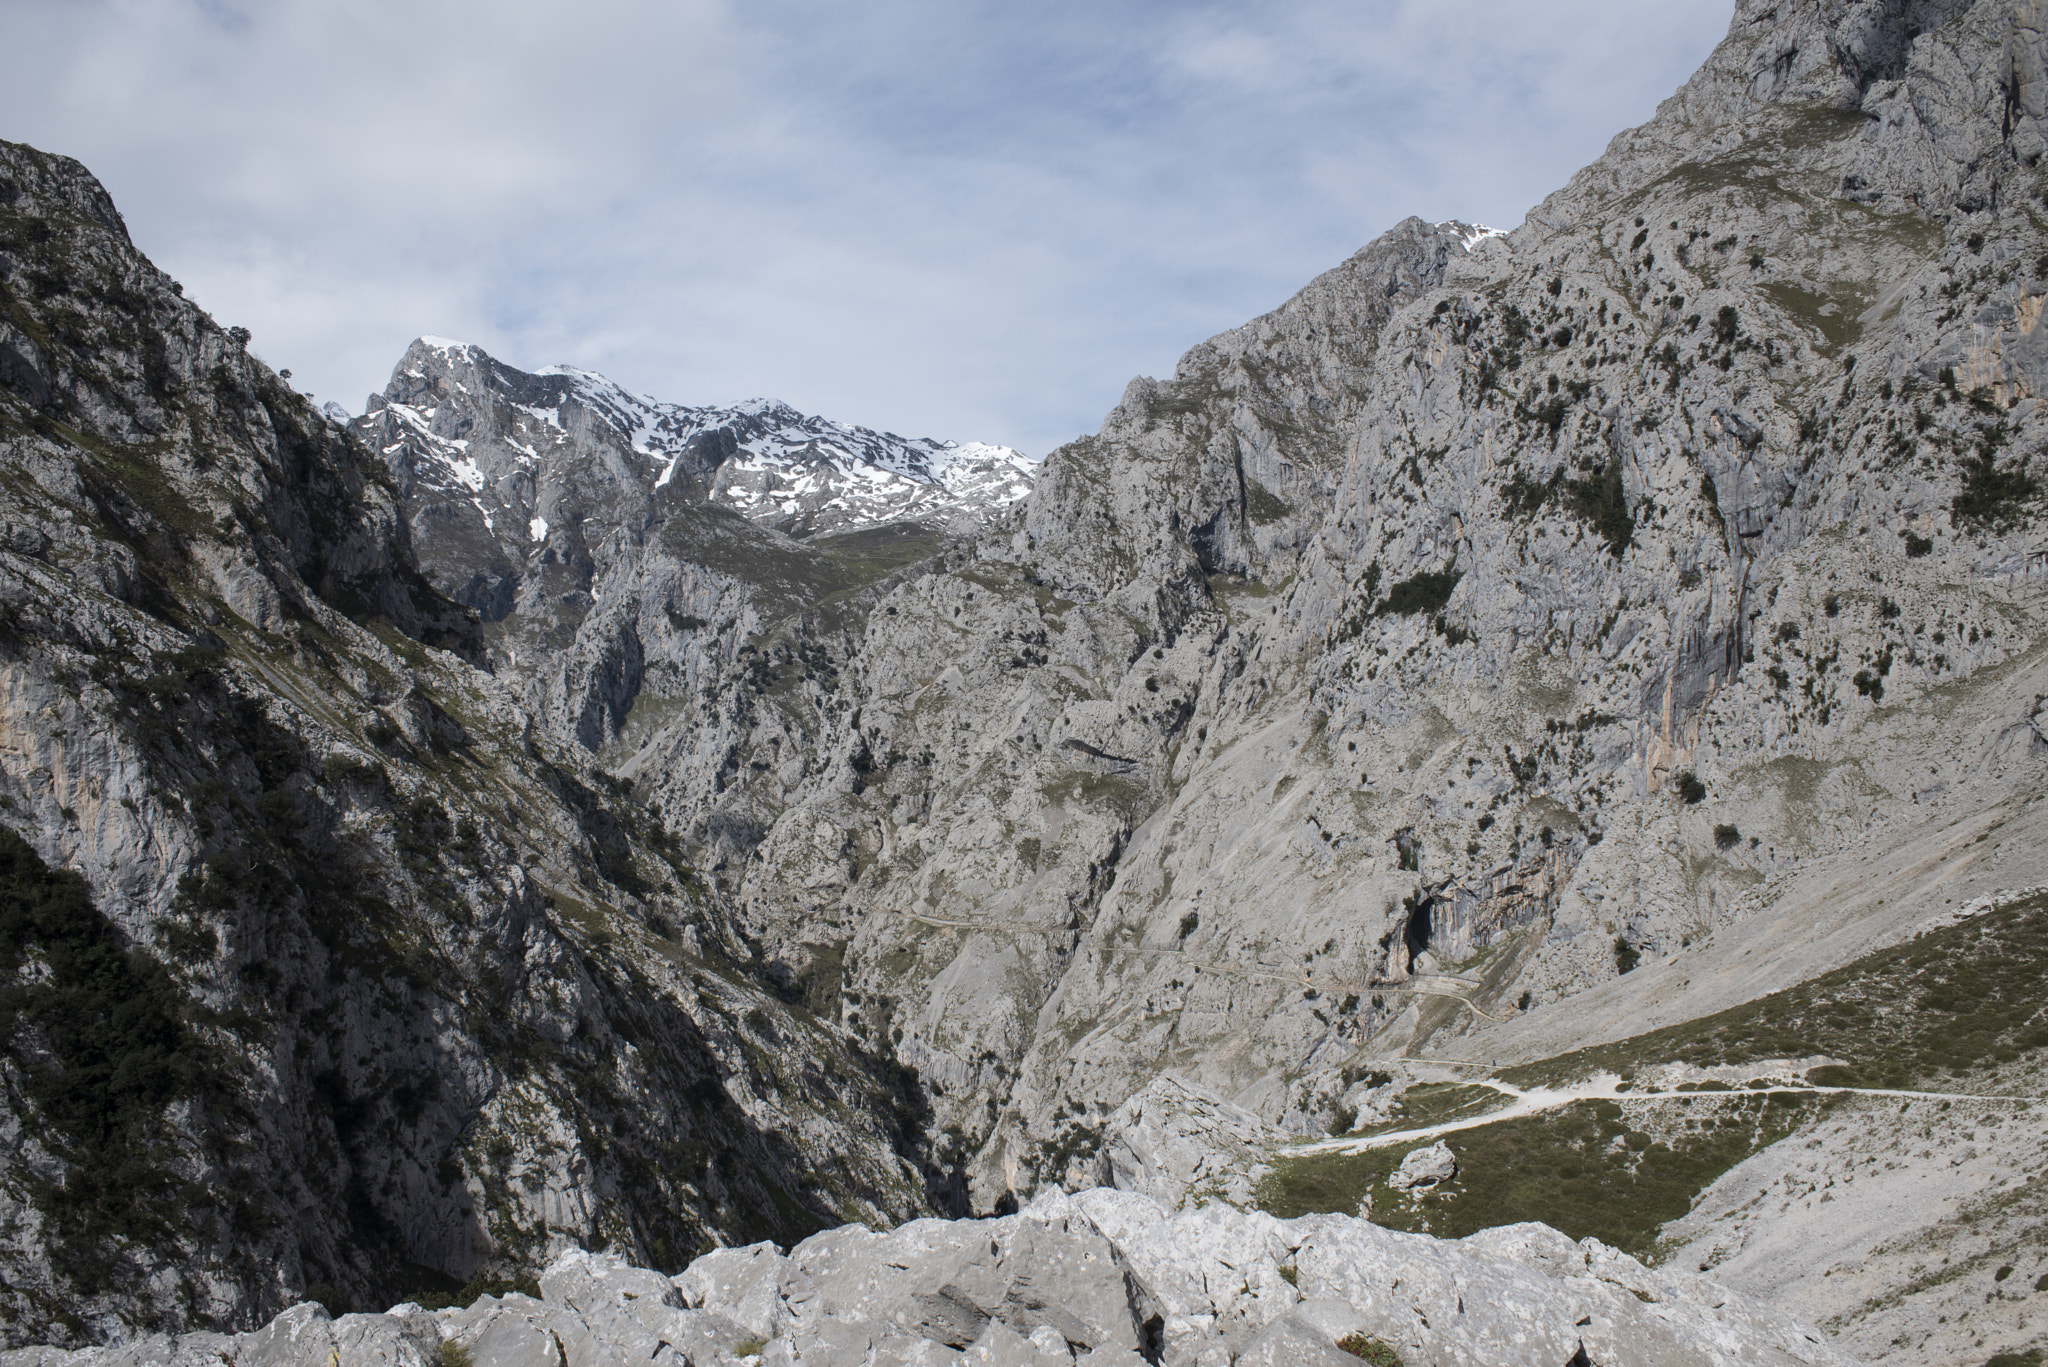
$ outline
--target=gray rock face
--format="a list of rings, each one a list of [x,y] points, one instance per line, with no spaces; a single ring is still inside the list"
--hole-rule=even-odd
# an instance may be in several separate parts
[[[135,251],[99,186],[74,162],[0,144],[0,463],[0,850],[9,913],[0,958],[9,987],[0,1074],[0,1342],[105,1340],[158,1329],[251,1329],[311,1291],[337,1306],[387,1304],[430,1283],[513,1277],[567,1244],[598,1241],[674,1267],[711,1245],[832,1225],[857,1208],[885,1222],[927,1211],[923,1176],[898,1150],[906,1113],[861,1051],[788,1006],[757,971],[728,907],[639,809],[528,718],[515,691],[485,672],[481,623],[422,580],[400,498],[382,461],[284,385]],[[361,1351],[407,1361],[403,1336]]]
[[[1411,219],[1272,313],[1191,351],[1169,381],[1134,381],[1098,435],[1053,453],[1010,523],[827,611],[785,615],[733,704],[707,713],[676,686],[660,731],[605,753],[724,860],[752,937],[824,1014],[918,1073],[976,1209],[1092,1169],[1116,1112],[1165,1068],[1277,1127],[1311,1135],[1356,1115],[1375,1062],[1486,1031],[1485,1049],[1512,1056],[1540,1027],[1547,1052],[1632,1029],[1619,974],[1634,964],[1753,996],[1941,908],[1938,878],[1896,895],[1853,896],[1871,861],[1940,846],[1935,866],[1998,878],[2027,842],[1967,854],[1940,832],[2005,811],[2047,841],[2038,811],[2046,553],[2029,463],[2047,438],[2032,367],[2048,243],[2030,217],[2032,11],[2006,2],[1899,4],[1741,7],[1714,58],[1669,102],[1505,237]],[[1805,926],[1814,944],[1759,968],[1742,950]]]
[[[1206,1199],[1220,1199],[1237,1206],[1250,1204],[1257,1182],[1270,1169],[1264,1159],[1286,1134],[1212,1092],[1171,1075],[1161,1075],[1124,1103],[1110,1120],[1099,1156],[1098,1184],[1151,1197],[1170,1210]]]
[[[766,399],[727,408],[691,408],[634,395],[596,374],[559,366],[529,375],[459,342],[417,340],[353,428],[389,461],[424,574],[437,589],[477,612],[491,664],[548,733],[602,756],[714,863],[748,854],[772,813],[758,799],[843,770],[849,754],[836,711],[826,706],[847,648],[836,617],[857,616],[873,596],[869,587],[982,529],[1031,490],[1036,466],[1009,448],[908,439],[808,416]],[[821,601],[841,604],[820,619],[803,612]]]
[[[410,1307],[329,1322],[317,1306],[297,1306],[254,1335],[204,1335],[52,1357],[45,1349],[0,1355],[0,1367],[108,1367],[147,1362],[255,1367],[313,1367],[338,1350],[343,1362],[417,1363],[449,1341],[495,1367],[573,1367],[626,1361],[730,1363],[744,1347],[768,1363],[998,1364],[1002,1367],[1155,1363],[1170,1367],[1278,1367],[1358,1361],[1333,1345],[1352,1333],[1379,1339],[1417,1367],[1492,1367],[1500,1363],[1622,1362],[1677,1367],[1705,1364],[1844,1367],[1852,1361],[1791,1319],[1695,1275],[1653,1271],[1591,1239],[1577,1244],[1542,1225],[1516,1225],[1452,1243],[1396,1233],[1339,1215],[1280,1221],[1219,1206],[1173,1215],[1143,1196],[1099,1190],[1074,1197],[1049,1192],[1014,1216],[972,1221],[919,1220],[884,1235],[854,1226],[818,1234],[790,1249],[719,1250],[671,1281],[613,1258],[569,1251],[543,1274],[539,1300],[516,1294],[430,1315]],[[734,1321],[760,1314],[770,1333]],[[771,1285],[775,1307],[764,1311],[760,1291]]]
[[[1817,974],[1981,891],[2042,882],[2048,563],[2040,500],[2048,233],[2040,224],[2044,38],[2031,0],[1740,3],[1726,41],[1689,84],[1505,237],[1410,219],[1268,315],[1194,349],[1167,381],[1135,380],[1098,435],[1052,453],[1027,499],[970,537],[894,523],[838,535],[745,470],[740,422],[634,406],[589,376],[525,376],[430,345],[363,429],[392,451],[389,479],[135,256],[98,187],[68,163],[8,150],[0,369],[10,473],[0,497],[6,816],[47,866],[78,869],[122,944],[160,945],[252,1119],[195,1095],[162,1107],[165,1190],[286,1193],[218,1206],[218,1225],[125,1267],[78,1337],[199,1318],[245,1329],[319,1275],[353,1295],[404,1256],[452,1273],[535,1264],[575,1237],[675,1267],[707,1243],[796,1238],[756,1219],[794,1199],[816,1220],[997,1208],[1100,1168],[1197,1200],[1242,1112],[1293,1135],[1356,1121],[1388,1059],[1534,1057],[1699,1014]],[[1658,1282],[1528,1231],[1454,1254],[1505,1262],[1480,1310],[1461,1300],[1462,1260],[1348,1225],[1269,1227],[1216,1202],[1176,1217],[1169,1251],[1109,1192],[1047,1239],[1047,1266],[1103,1270],[1075,1324],[1052,1323],[1014,1245],[931,1225],[727,1257],[704,1287],[777,1341],[895,1362],[1015,1355],[1042,1330],[1099,1354],[1242,1352],[1311,1288],[1431,1360],[1712,1360],[1711,1290]],[[5,1281],[24,1326],[52,1325],[74,1295],[46,1252],[66,1208],[15,1196]],[[6,1191],[84,1166],[33,1103],[13,1110]],[[505,1353],[545,1352],[542,1309],[513,1307]],[[1131,1100],[1171,1070],[1210,1117],[1180,1130],[1194,1103]]]

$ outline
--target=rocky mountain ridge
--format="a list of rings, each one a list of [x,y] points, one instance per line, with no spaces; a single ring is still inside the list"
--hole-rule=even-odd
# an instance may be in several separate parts
[[[522,373],[470,344],[424,336],[408,347],[385,391],[371,395],[358,425],[367,440],[395,438],[378,448],[421,485],[438,490],[468,489],[487,524],[504,515],[530,528],[548,510],[530,488],[548,482],[540,448],[603,435],[646,460],[650,489],[664,488],[679,477],[701,484],[701,496],[780,531],[806,537],[900,521],[930,521],[968,531],[1030,492],[1033,462],[1010,447],[907,438],[804,414],[775,399],[755,399],[728,407],[680,405],[634,394],[599,374],[563,364]],[[388,410],[394,423],[375,420]]]
[[[891,1070],[776,996],[723,900],[612,782],[527,723],[518,694],[486,672],[482,623],[422,578],[393,477],[371,452],[281,382],[136,251],[103,189],[75,162],[0,143],[0,804],[1,966],[0,1332],[8,1342],[84,1342],[197,1324],[250,1329],[311,1291],[344,1306],[430,1288],[511,1284],[565,1243],[613,1247],[678,1269],[704,1247],[835,1222],[854,1208],[886,1222],[930,1209],[915,1106]]]
[[[2027,4],[1743,5],[1700,75],[1506,236],[1408,221],[1273,313],[1192,350],[1169,381],[1135,380],[1098,435],[1053,453],[1014,521],[832,613],[767,615],[730,638],[755,666],[718,700],[643,687],[652,725],[604,758],[684,828],[744,906],[749,932],[822,1010],[919,1072],[979,1209],[1093,1172],[1109,1116],[1162,1068],[1176,1068],[1273,1125],[1317,1135],[1349,1115],[1378,1061],[1413,1054],[1526,1061],[1758,998],[1897,940],[1980,894],[2042,881],[2044,725],[2039,300],[2046,296],[2040,26]]]
[[[1342,1214],[1281,1221],[1220,1206],[1173,1215],[1143,1196],[1098,1188],[1075,1196],[1049,1191],[1016,1214],[982,1221],[917,1221],[885,1234],[856,1226],[821,1232],[786,1252],[768,1243],[710,1253],[673,1278],[577,1250],[555,1262],[540,1276],[537,1296],[516,1293],[431,1313],[414,1304],[332,1320],[318,1304],[298,1305],[258,1332],[232,1337],[209,1333],[68,1354],[33,1349],[0,1357],[6,1367],[123,1367],[161,1361],[200,1367],[316,1367],[332,1358],[424,1367],[451,1346],[488,1367],[582,1366],[631,1360],[701,1364],[845,1362],[1022,1367],[1234,1364],[1244,1367],[1328,1367],[1392,1357],[1422,1367],[1472,1367],[1503,1362],[1685,1364],[1849,1364],[1821,1336],[1758,1303],[1689,1273],[1650,1269],[1593,1239],[1576,1243],[1540,1225],[1509,1226],[1453,1243],[1394,1233]]]

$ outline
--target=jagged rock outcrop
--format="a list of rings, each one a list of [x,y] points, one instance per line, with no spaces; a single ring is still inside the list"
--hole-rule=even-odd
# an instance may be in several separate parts
[[[705,1263],[731,1263],[734,1251],[713,1254],[673,1280],[577,1249],[542,1276],[539,1299],[516,1294],[429,1314],[411,1305],[330,1322],[318,1306],[299,1305],[262,1331],[231,1339],[206,1335],[68,1355],[33,1350],[0,1356],[0,1367],[112,1367],[171,1360],[194,1367],[312,1367],[378,1346],[394,1364],[428,1364],[444,1342],[493,1367],[651,1361],[800,1363],[999,1364],[1005,1367],[1158,1363],[1165,1367],[1289,1367],[1360,1360],[1335,1346],[1340,1339],[1376,1340],[1413,1367],[1490,1367],[1498,1363],[1809,1364],[1850,1364],[1816,1332],[1696,1275],[1652,1270],[1592,1239],[1576,1243],[1543,1225],[1516,1225],[1451,1243],[1396,1233],[1341,1215],[1285,1221],[1215,1206],[1174,1216],[1140,1195],[1048,1192],[1016,1215],[982,1221],[918,1221],[886,1235],[852,1226],[815,1235],[784,1254],[770,1245],[745,1251],[751,1276],[704,1275]]]
[[[1269,1169],[1265,1159],[1286,1134],[1208,1090],[1169,1074],[1157,1078],[1119,1107],[1107,1125],[1094,1174],[1102,1186],[1145,1195],[1170,1210],[1216,1198],[1240,1207],[1252,1204],[1257,1183]]]
[[[414,342],[353,429],[390,461],[403,512],[433,586],[476,611],[495,672],[524,691],[526,707],[557,738],[603,755],[611,771],[636,780],[673,826],[710,851],[711,865],[751,849],[749,831],[772,820],[777,806],[723,795],[734,786],[763,790],[770,802],[806,778],[835,771],[831,719],[813,715],[811,689],[777,689],[788,672],[829,687],[849,647],[835,619],[857,616],[891,575],[982,529],[1031,489],[1035,467],[1009,448],[905,438],[811,417],[766,399],[727,408],[690,408],[633,395],[601,376],[567,367],[520,372],[475,347],[432,337]],[[838,606],[791,633],[780,625],[822,602]],[[753,695],[765,692],[784,695],[757,709]]]
[[[513,1279],[568,1242],[600,1243],[675,1269],[714,1243],[927,1211],[913,1097],[892,1089],[888,1072],[771,991],[725,905],[643,812],[527,718],[517,694],[485,672],[481,623],[422,578],[398,490],[376,456],[292,391],[135,250],[105,193],[75,162],[0,143],[0,796],[0,1134],[0,1341],[95,1341],[149,1328],[252,1328],[311,1290],[337,1306],[384,1303],[404,1290]]]

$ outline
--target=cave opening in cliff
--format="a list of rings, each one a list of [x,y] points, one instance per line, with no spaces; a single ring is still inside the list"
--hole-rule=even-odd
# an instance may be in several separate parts
[[[1415,898],[1405,904],[1406,918],[1402,932],[1408,960],[1411,965],[1432,943],[1434,915],[1437,898]]]

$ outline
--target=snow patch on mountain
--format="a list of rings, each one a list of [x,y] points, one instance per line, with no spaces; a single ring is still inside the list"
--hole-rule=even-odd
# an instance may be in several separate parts
[[[1037,463],[1011,447],[911,438],[805,414],[774,398],[755,398],[730,406],[685,406],[633,392],[601,374],[564,364],[525,373],[506,366],[475,345],[424,335],[407,351],[384,394],[373,396],[359,427],[390,457],[403,461],[409,486],[482,495],[508,475],[544,472],[552,454],[568,460],[595,439],[637,466],[648,492],[669,490],[682,475],[695,496],[796,536],[830,534],[914,519],[966,533],[1030,493]],[[538,508],[517,507],[515,521],[532,521]]]

